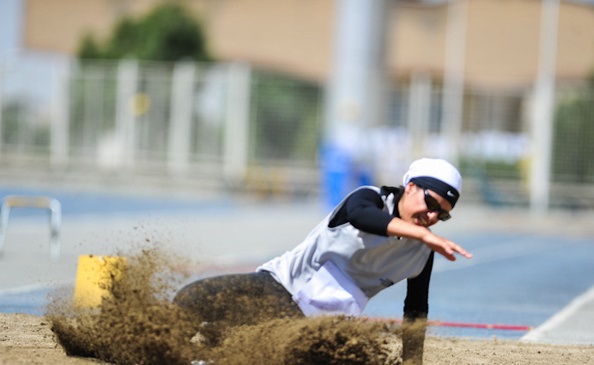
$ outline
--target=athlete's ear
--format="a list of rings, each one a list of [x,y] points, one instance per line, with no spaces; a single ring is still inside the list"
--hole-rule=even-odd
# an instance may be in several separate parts
[[[409,182],[405,187],[405,194],[409,194],[414,192],[416,191],[415,186],[416,188],[416,184],[412,182]]]

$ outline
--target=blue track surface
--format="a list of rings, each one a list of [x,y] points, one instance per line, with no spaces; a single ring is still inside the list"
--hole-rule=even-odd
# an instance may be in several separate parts
[[[492,233],[479,236],[451,237],[474,254],[474,258],[468,261],[461,259],[453,263],[437,257],[431,284],[430,301],[430,320],[467,323],[499,324],[536,327],[567,305],[571,300],[594,285],[594,266],[591,261],[594,256],[594,240],[576,239],[565,239],[528,235]],[[402,306],[406,287],[401,283],[393,290],[386,290],[370,302],[366,312],[371,316],[390,317],[402,316]],[[494,330],[440,327],[432,327],[431,332],[443,335],[479,337],[490,336],[518,338],[526,333],[522,331]]]
[[[53,290],[52,288],[33,288],[29,290],[17,292],[0,293],[0,313],[25,313],[35,315],[43,315],[49,300],[49,296]]]

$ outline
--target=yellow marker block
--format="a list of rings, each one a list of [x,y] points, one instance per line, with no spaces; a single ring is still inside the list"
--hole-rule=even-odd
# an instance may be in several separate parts
[[[74,304],[78,307],[96,307],[101,304],[103,297],[111,295],[109,288],[112,282],[112,276],[116,280],[122,276],[126,258],[114,256],[79,255],[74,294]]]

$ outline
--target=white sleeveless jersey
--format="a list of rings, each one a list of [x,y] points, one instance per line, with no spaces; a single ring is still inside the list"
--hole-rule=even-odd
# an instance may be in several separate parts
[[[369,299],[383,289],[402,280],[420,275],[432,250],[420,241],[405,238],[389,237],[367,233],[359,230],[348,223],[332,228],[327,227],[330,221],[345,203],[347,196],[328,216],[313,229],[303,242],[292,250],[261,265],[256,271],[267,271],[293,295],[294,295],[310,280],[313,274],[329,259],[358,286]],[[395,208],[394,195],[382,197],[384,201],[384,210],[392,214]],[[371,189],[380,194],[380,189],[372,186],[365,186],[358,189]]]

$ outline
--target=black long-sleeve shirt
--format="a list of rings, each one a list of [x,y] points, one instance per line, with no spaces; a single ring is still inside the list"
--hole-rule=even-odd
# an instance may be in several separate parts
[[[329,227],[336,227],[346,223],[349,223],[356,228],[365,232],[380,235],[387,236],[387,226],[394,217],[399,217],[397,206],[399,200],[405,188],[382,187],[380,195],[371,189],[361,189],[352,194],[329,223]],[[407,279],[407,294],[404,303],[404,315],[405,319],[427,318],[428,309],[428,301],[429,285],[434,258],[434,252],[431,253],[422,271],[416,278]],[[381,194],[387,194],[393,193],[395,206],[393,215],[389,213],[383,209],[384,203]]]

